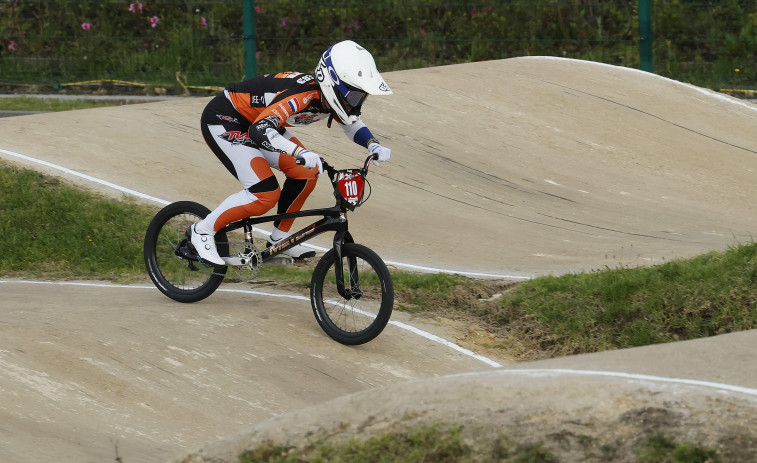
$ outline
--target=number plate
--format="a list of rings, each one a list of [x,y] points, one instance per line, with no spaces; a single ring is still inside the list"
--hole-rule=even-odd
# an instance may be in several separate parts
[[[338,189],[345,201],[353,208],[359,204],[363,196],[364,188],[364,179],[359,169],[352,170],[339,171],[337,178]]]

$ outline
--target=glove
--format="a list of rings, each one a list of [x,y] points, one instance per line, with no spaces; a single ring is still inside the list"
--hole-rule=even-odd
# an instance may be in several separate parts
[[[368,145],[369,152],[377,156],[372,161],[374,165],[378,166],[382,162],[389,161],[391,154],[391,149],[383,146],[375,142],[373,142]]]
[[[323,174],[323,168],[321,159],[320,155],[305,149],[298,147],[294,154],[295,159],[296,158],[304,160],[304,167],[309,168],[309,169],[317,166],[319,170],[319,173]]]

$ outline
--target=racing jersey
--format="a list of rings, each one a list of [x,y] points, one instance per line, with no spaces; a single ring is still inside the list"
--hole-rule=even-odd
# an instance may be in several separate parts
[[[324,107],[320,90],[313,75],[296,72],[261,75],[238,83],[229,85],[225,90],[226,97],[238,112],[251,124],[248,133],[250,139],[254,145],[270,151],[278,151],[293,154],[298,146],[283,136],[286,127],[297,126],[304,126],[329,117],[331,112]],[[355,142],[366,148],[370,142],[376,141],[364,123],[359,118],[356,123],[342,127],[346,135]]]

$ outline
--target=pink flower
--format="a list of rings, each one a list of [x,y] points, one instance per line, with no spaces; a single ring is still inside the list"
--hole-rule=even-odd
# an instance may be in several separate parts
[[[287,19],[285,16],[282,20],[280,27],[286,27],[287,25]]]
[[[425,29],[421,29],[420,32],[422,35],[426,35],[426,33]]]
[[[11,40],[7,46],[8,50],[13,51],[15,50],[17,46],[16,42],[15,42]]]
[[[81,24],[82,29],[85,31],[89,31],[91,28],[91,24],[87,22],[85,22]]]
[[[477,15],[477,12],[475,8],[472,8],[471,13],[470,11],[471,16],[473,16]]]
[[[160,20],[159,19],[157,16],[154,16],[148,19],[150,23],[152,28],[155,28]]]
[[[262,13],[262,8],[259,6],[255,6],[255,8],[254,8],[256,13]]]
[[[138,2],[136,3],[131,3],[129,7],[129,11],[135,13],[138,11],[141,13],[143,10],[144,3]]]
[[[205,17],[201,17],[200,21],[200,25],[203,26],[207,26],[207,21]]]

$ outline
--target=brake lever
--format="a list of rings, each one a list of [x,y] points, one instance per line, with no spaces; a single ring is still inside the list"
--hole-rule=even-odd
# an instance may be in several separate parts
[[[374,160],[374,159],[378,160],[378,155],[374,153],[370,154],[369,154],[365,161],[364,166],[362,170],[363,170],[364,175],[367,175],[369,168],[370,162]]]

